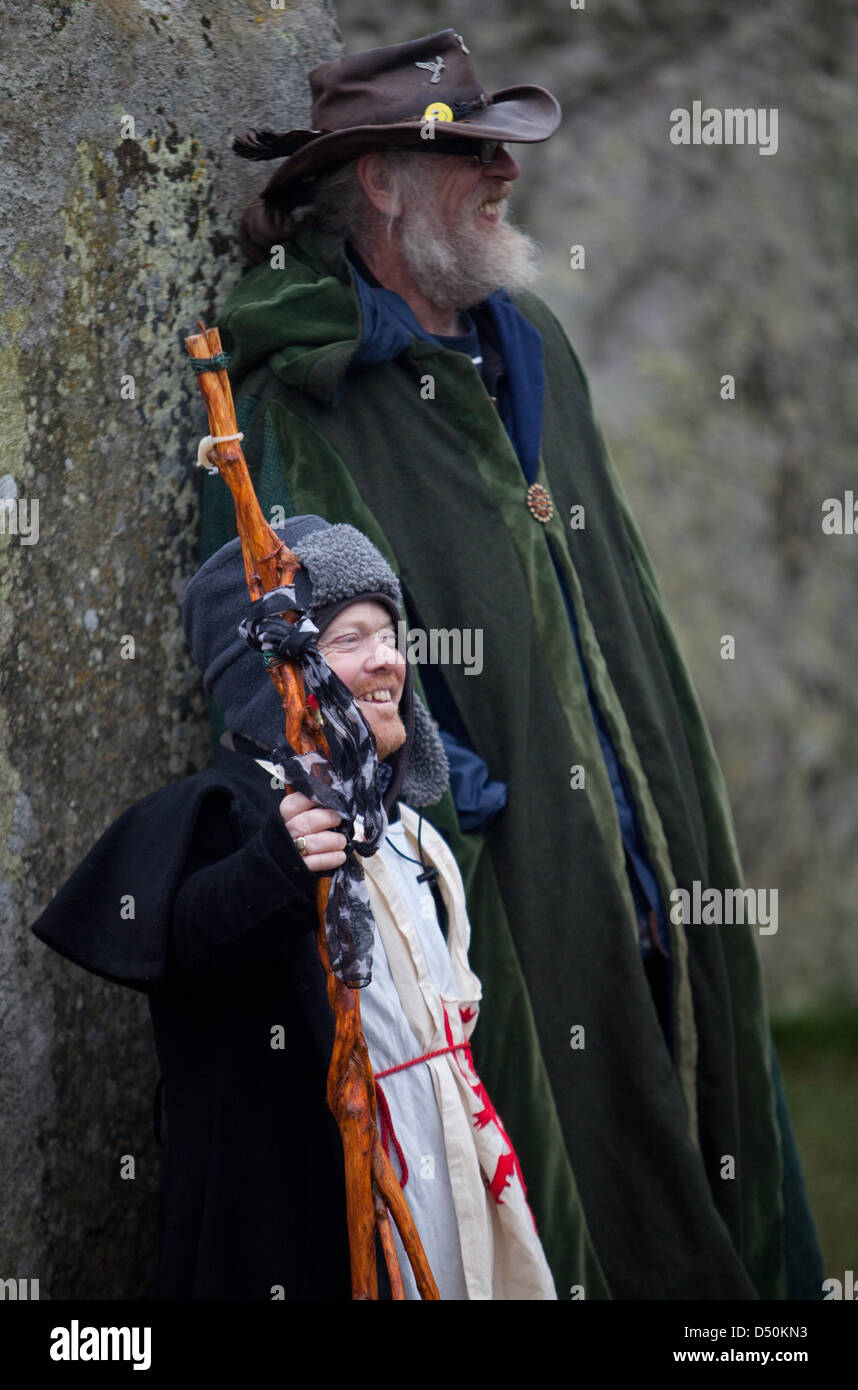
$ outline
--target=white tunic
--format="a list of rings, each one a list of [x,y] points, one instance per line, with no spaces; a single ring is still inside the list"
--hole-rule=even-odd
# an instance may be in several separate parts
[[[461,877],[453,855],[438,832],[424,820],[421,835],[423,860],[436,868],[448,916],[448,933],[445,941],[428,884],[418,884],[417,813],[400,803],[401,819],[389,825],[384,843],[374,856],[361,860],[375,920],[372,982],[360,992],[361,1020],[378,1089],[388,1105],[394,1133],[408,1170],[404,1175],[393,1142],[389,1152],[443,1300],[556,1299],[555,1287],[527,1201],[518,1162],[500,1119],[474,1070],[468,1043],[477,1019],[482,985],[467,963],[470,932]],[[406,1298],[419,1298],[409,1262],[393,1227]],[[383,1135],[383,1102],[379,1101],[379,1127]],[[356,819],[355,836],[362,839],[362,823]],[[413,1065],[384,1075],[410,1061]]]
[[[425,1062],[380,1079],[378,1074],[425,1053],[406,1016],[378,922],[390,912],[393,920],[404,925],[404,961],[407,969],[415,951],[419,956],[419,969],[429,990],[453,1000],[456,990],[451,959],[438,924],[434,900],[428,885],[415,882],[422,867],[398,858],[391,845],[416,858],[400,821],[389,826],[385,844],[373,859],[382,860],[385,872],[380,876],[363,860],[376,923],[371,984],[360,992],[361,1019],[377,1084],[388,1104],[395,1133],[407,1165],[404,1191],[442,1299],[468,1299],[455,1203],[447,1158],[443,1125],[430,1068]],[[394,1235],[407,1298],[418,1298],[413,1275],[394,1227]],[[393,1145],[389,1157],[401,1182],[403,1174]],[[398,974],[403,963],[395,946],[391,953]]]
[[[372,982],[361,994],[362,1021],[375,1073],[428,1054],[439,1054],[376,1082],[387,1098],[396,1135],[409,1169],[404,1191],[443,1299],[555,1299],[555,1288],[527,1201],[514,1149],[474,1069],[467,1042],[476,1024],[482,985],[467,963],[470,932],[461,877],[452,853],[438,832],[424,821],[421,836],[424,861],[436,867],[449,921],[447,941],[440,930],[431,891],[416,881],[422,866],[402,860],[392,845],[416,861],[418,816],[400,803],[401,820],[390,825],[381,851],[363,862],[377,929]],[[417,1298],[409,1264],[398,1244],[407,1296]]]

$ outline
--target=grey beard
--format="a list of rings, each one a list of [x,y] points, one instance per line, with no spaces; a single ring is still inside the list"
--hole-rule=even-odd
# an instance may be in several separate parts
[[[480,303],[500,288],[512,291],[526,288],[538,276],[541,248],[533,238],[504,222],[483,234],[480,229],[462,222],[452,230],[438,226],[432,212],[407,206],[402,215],[400,230],[400,242],[403,258],[411,276],[422,293],[434,304],[443,309],[466,309]]]

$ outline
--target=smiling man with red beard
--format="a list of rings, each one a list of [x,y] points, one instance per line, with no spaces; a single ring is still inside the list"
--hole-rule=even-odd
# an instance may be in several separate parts
[[[366,838],[360,815],[352,825],[299,792],[284,792],[283,770],[274,760],[282,740],[283,710],[259,651],[247,643],[242,623],[249,609],[244,564],[238,539],[224,545],[189,581],[182,605],[183,625],[206,688],[223,711],[228,730],[209,767],[136,803],[108,830],[34,926],[37,936],[77,964],[147,993],[163,1080],[167,1138],[162,1175],[157,1296],[168,1299],[330,1299],[349,1295],[343,1150],[325,1099],[334,1025],[316,944],[316,874],[335,872]],[[372,544],[355,529],[308,516],[291,519],[278,533],[301,560],[294,591],[320,654],[357,703],[375,741],[374,777],[386,817],[372,854],[360,858],[374,922],[359,1012],[375,1078],[380,1134],[406,1198],[443,1300],[554,1300],[556,1292],[531,1212],[517,1154],[472,1062],[470,1039],[480,1014],[481,984],[468,963],[469,929],[463,885],[454,857],[420,809],[440,799],[447,782],[447,759],[395,638],[402,613],[399,580]],[[394,1230],[406,1298],[419,1297],[408,1259]],[[119,884],[136,906],[131,918],[117,918]]]
[[[481,1071],[516,1143],[557,1287],[577,1297],[635,1299],[821,1297],[822,1270],[770,1037],[757,943],[750,924],[718,928],[674,921],[666,909],[677,889],[744,886],[723,778],[648,555],[595,420],[586,377],[559,321],[529,287],[537,271],[537,247],[506,215],[520,167],[509,151],[551,138],[561,120],[558,101],[540,85],[514,85],[490,93],[477,75],[464,37],[451,30],[323,63],[310,73],[312,129],[247,132],[233,146],[242,157],[282,160],[242,222],[242,245],[254,266],[231,293],[219,319],[253,479],[264,510],[314,512],[369,534],[400,575],[410,625],[425,632],[482,632],[481,679],[454,663],[422,666],[419,677],[450,762],[452,793],[430,811],[458,858],[468,888],[474,963],[487,989],[478,1046]],[[206,555],[233,534],[232,510],[216,482],[204,492],[202,548]]]

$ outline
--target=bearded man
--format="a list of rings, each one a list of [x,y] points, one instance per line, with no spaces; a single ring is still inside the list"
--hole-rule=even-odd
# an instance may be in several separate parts
[[[772,1050],[753,926],[685,923],[670,906],[677,891],[737,889],[743,882],[723,780],[649,560],[594,420],[586,377],[557,319],[526,287],[535,278],[536,246],[506,220],[506,199],[520,169],[505,145],[547,140],[561,119],[554,96],[535,85],[486,92],[461,37],[450,30],[323,64],[310,74],[314,130],[249,132],[234,145],[242,156],[285,159],[242,222],[243,245],[255,267],[238,284],[220,316],[249,464],[263,509],[316,512],[369,534],[400,575],[410,622],[418,632],[482,632],[481,677],[454,662],[421,668],[422,683],[450,759],[452,792],[431,813],[454,849],[467,883],[475,965],[488,987],[478,1061],[519,1150],[556,1287],[578,1297],[659,1298],[821,1297],[821,1265]],[[218,491],[204,500],[204,553],[232,534],[232,516]]]

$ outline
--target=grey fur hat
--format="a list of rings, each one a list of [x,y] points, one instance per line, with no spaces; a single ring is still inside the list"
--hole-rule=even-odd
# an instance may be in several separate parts
[[[211,556],[189,581],[182,604],[182,620],[188,643],[203,674],[203,686],[221,710],[227,729],[271,751],[283,737],[283,714],[278,697],[259,656],[246,645],[236,629],[249,603],[240,544],[236,537]],[[296,597],[322,631],[344,606],[361,599],[373,599],[385,604],[395,623],[401,617],[402,597],[398,578],[375,546],[351,525],[331,525],[319,516],[293,517],[275,531],[298,556],[302,567],[295,576]],[[406,677],[399,708],[407,736],[405,744],[387,759],[393,773],[383,800],[388,809],[397,798],[418,807],[437,803],[447,786],[449,773],[447,759],[436,728],[414,687],[411,665],[406,660]]]

